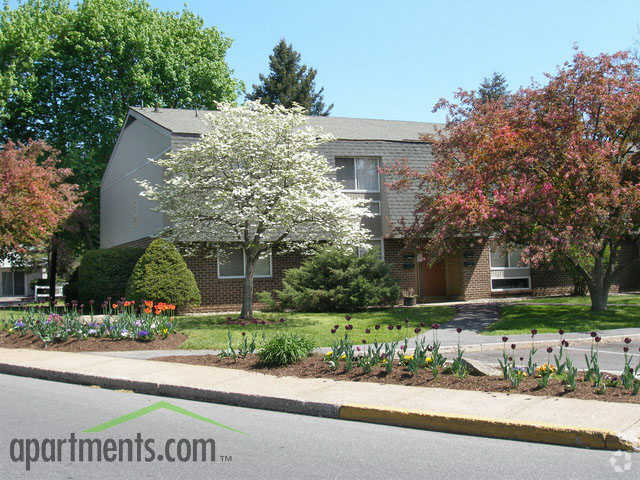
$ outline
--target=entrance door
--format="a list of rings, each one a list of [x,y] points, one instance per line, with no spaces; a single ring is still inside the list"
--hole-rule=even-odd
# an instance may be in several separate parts
[[[446,282],[444,261],[441,261],[429,267],[426,262],[420,262],[420,297],[442,297],[446,296]]]

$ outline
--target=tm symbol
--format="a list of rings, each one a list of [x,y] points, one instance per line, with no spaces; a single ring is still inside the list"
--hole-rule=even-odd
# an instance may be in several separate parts
[[[221,463],[225,463],[232,462],[232,456],[228,455],[230,456],[225,455],[221,455],[220,454],[219,459]]]

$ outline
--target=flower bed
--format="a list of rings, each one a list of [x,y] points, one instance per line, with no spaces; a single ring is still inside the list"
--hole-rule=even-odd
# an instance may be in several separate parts
[[[509,381],[497,376],[468,376],[463,379],[445,371],[441,373],[435,378],[430,370],[423,369],[413,376],[407,367],[394,362],[394,370],[388,375],[382,367],[375,367],[367,374],[357,367],[348,372],[341,369],[334,371],[329,368],[322,355],[313,355],[296,364],[274,368],[261,367],[258,355],[249,355],[243,359],[222,358],[215,355],[189,356],[162,356],[151,359],[158,361],[248,370],[276,376],[292,376],[304,378],[326,378],[337,380],[364,382],[372,382],[384,384],[396,384],[419,387],[446,388],[450,389],[535,395],[620,402],[640,403],[640,395],[632,395],[621,387],[609,387],[603,395],[596,393],[591,383],[578,380],[575,390],[567,393],[561,380],[552,378],[546,388],[540,388],[535,378],[527,377],[516,387],[512,387]]]
[[[138,308],[133,301],[104,304],[100,315],[94,315],[92,304],[88,315],[83,315],[83,308],[77,304],[71,305],[60,313],[51,312],[45,308],[29,308],[12,314],[2,325],[3,334],[0,338],[0,346],[18,346],[41,345],[45,347],[60,345],[77,345],[79,341],[92,346],[104,345],[108,342],[115,343],[129,342],[139,346],[148,343],[164,343],[175,344],[178,338],[166,343],[167,338],[175,334],[174,306],[169,304],[146,302]],[[117,349],[125,348],[125,345],[118,345]],[[181,336],[180,344],[187,337]]]
[[[431,325],[431,340],[427,336],[417,336],[411,352],[408,347],[409,340],[406,333],[399,333],[394,341],[379,341],[375,332],[382,329],[381,325],[367,328],[358,342],[352,337],[353,328],[348,315],[344,326],[334,325],[331,331],[335,338],[331,350],[323,355],[313,355],[289,366],[267,368],[260,360],[261,346],[259,336],[254,333],[249,338],[244,331],[237,345],[228,331],[228,345],[219,355],[158,357],[157,360],[255,370],[270,374],[640,403],[640,356],[635,356],[630,351],[631,338],[624,339],[622,374],[616,377],[601,370],[598,349],[601,339],[597,332],[591,332],[591,350],[586,356],[587,370],[580,372],[566,355],[565,348],[569,346],[563,330],[559,330],[559,348],[546,347],[547,361],[540,365],[534,361],[537,350],[533,341],[538,332],[531,329],[531,346],[528,357],[514,358],[516,344],[509,345],[507,336],[503,337],[503,348],[497,362],[501,366],[502,376],[469,376],[469,367],[459,340],[454,358],[447,359],[440,351],[437,322]],[[390,325],[386,327],[390,331],[404,332],[402,325]],[[411,333],[419,335],[424,326],[415,328]],[[463,329],[458,328],[458,340]]]

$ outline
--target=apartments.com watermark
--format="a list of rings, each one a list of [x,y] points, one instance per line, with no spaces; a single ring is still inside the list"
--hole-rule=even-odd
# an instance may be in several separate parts
[[[26,471],[30,471],[33,464],[40,462],[48,463],[55,462],[161,462],[216,462],[227,463],[233,460],[230,456],[224,456],[216,457],[216,448],[214,439],[210,438],[178,439],[170,438],[165,441],[156,443],[154,438],[145,438],[138,432],[135,438],[76,438],[75,434],[71,433],[68,438],[48,438],[44,439],[30,438],[13,438],[9,445],[9,456],[12,462],[19,462],[24,464]]]

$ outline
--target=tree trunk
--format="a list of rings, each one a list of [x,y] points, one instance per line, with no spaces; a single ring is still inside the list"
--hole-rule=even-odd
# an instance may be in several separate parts
[[[590,288],[591,304],[591,311],[596,312],[601,312],[605,311],[607,307],[609,290],[609,286],[600,284],[601,285],[595,285]]]
[[[253,318],[253,298],[255,266],[257,258],[252,254],[245,254],[245,277],[243,283],[243,290],[242,305],[241,318],[245,319],[249,319]]]
[[[57,244],[55,240],[56,239],[52,239],[50,252],[49,259],[48,274],[49,286],[49,305],[51,310],[54,310],[56,303],[55,290],[57,271]]]
[[[605,268],[602,261],[602,258],[596,258],[593,269],[591,279],[589,283],[589,289],[591,300],[591,312],[602,312],[606,310],[610,285],[610,268]]]

